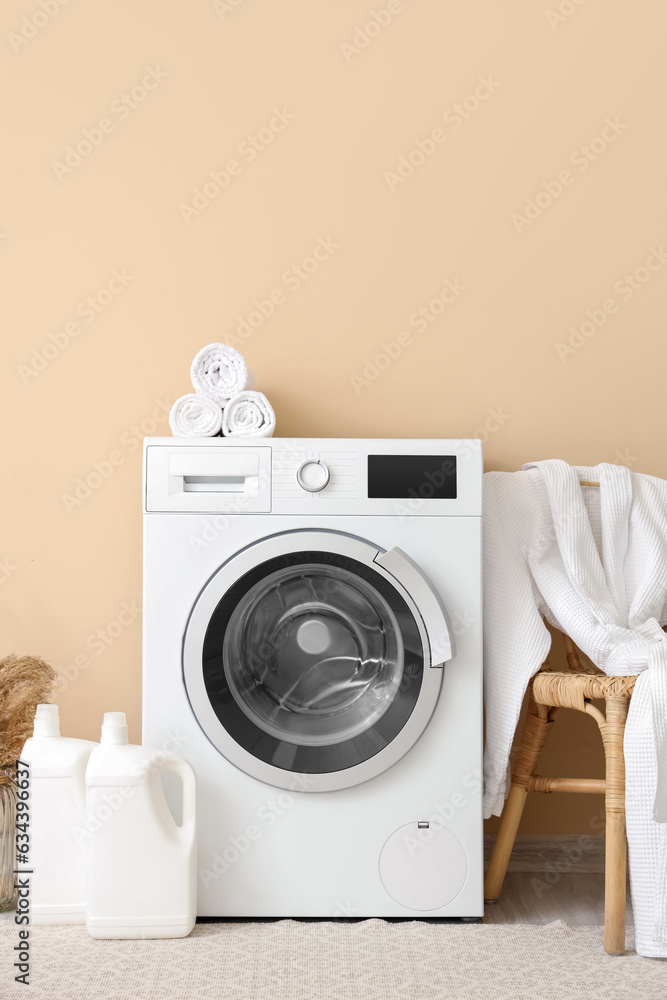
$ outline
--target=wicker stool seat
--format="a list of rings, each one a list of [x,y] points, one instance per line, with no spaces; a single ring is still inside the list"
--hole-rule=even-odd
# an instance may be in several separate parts
[[[580,674],[549,672],[544,671],[537,674],[533,680],[533,694],[537,703],[557,707],[570,708],[581,711],[586,711],[585,701],[590,700],[605,700],[618,697],[631,698],[637,675],[612,676],[603,674]]]

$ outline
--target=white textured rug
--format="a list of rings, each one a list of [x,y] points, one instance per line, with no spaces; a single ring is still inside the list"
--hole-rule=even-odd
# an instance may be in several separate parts
[[[189,938],[163,941],[99,941],[91,939],[82,927],[31,927],[30,932],[31,968],[29,989],[13,982],[18,927],[7,919],[0,922],[0,996],[57,1000],[253,1000],[476,1000],[663,1000],[667,997],[667,961],[639,958],[632,950],[617,958],[604,954],[601,927],[570,927],[560,921],[547,925],[435,925],[417,922],[389,923],[375,919],[357,923],[304,923],[287,920],[273,923],[199,924]]]

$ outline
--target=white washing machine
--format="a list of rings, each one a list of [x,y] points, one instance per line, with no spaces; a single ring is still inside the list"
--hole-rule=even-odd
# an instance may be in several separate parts
[[[198,915],[217,917],[423,917],[478,918],[483,912],[481,781],[482,721],[481,594],[481,446],[477,440],[223,439],[150,438],[145,441],[143,742],[178,752],[192,763],[198,778]]]

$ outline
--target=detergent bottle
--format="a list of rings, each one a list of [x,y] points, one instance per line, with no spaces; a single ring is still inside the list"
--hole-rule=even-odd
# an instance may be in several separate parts
[[[28,811],[18,815],[19,831],[28,835],[20,840],[27,846],[27,866],[32,872],[30,883],[30,919],[32,923],[83,923],[85,895],[85,824],[86,802],[85,770],[92,750],[97,746],[95,742],[61,736],[58,705],[41,704],[36,707],[33,735],[26,741],[20,759],[29,765]]]
[[[100,743],[91,754],[86,772],[88,826],[92,831],[87,843],[86,928],[92,936],[98,938],[158,938],[187,936],[193,928],[196,917],[196,855],[195,776],[192,767],[182,758],[156,748],[129,744],[125,712],[109,712],[104,715]],[[167,804],[160,775],[166,769],[176,772],[182,783],[182,822],[178,825]]]

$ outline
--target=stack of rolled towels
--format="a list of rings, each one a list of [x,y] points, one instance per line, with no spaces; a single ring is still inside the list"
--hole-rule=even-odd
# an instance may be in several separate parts
[[[270,403],[264,394],[254,389],[254,378],[240,352],[231,346],[213,342],[198,352],[191,366],[191,378],[195,393],[184,395],[175,402],[170,412],[169,421],[173,435],[190,437],[199,436],[210,437],[220,435],[231,437],[271,437],[275,429],[276,418]]]

